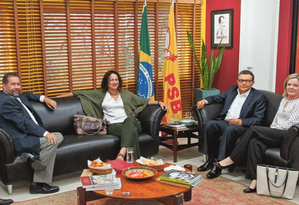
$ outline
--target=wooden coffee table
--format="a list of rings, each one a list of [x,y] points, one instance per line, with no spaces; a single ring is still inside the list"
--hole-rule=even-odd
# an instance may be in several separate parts
[[[173,205],[182,204],[184,198],[184,201],[190,201],[192,196],[192,187],[183,185],[182,186],[178,186],[162,183],[156,180],[160,175],[164,173],[164,171],[159,171],[157,175],[149,179],[143,180],[132,180],[127,178],[121,174],[116,174],[116,178],[117,177],[121,178],[122,185],[122,189],[118,190],[114,190],[113,195],[106,195],[105,190],[97,191],[87,191],[82,187],[78,187],[77,190],[78,201],[78,205],[85,205],[87,201],[108,197],[117,199],[121,199],[142,200],[154,199],[164,204],[169,205]],[[122,196],[122,192],[130,192],[132,196]],[[172,165],[166,162],[165,167]]]

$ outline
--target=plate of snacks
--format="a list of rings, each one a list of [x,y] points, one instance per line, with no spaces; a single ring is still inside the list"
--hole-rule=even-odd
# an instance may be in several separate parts
[[[157,170],[163,170],[164,168],[164,164],[166,164],[162,161],[164,160],[158,159],[150,158],[152,159],[145,158],[141,156],[140,159],[136,160],[136,162],[140,164],[142,166],[144,166],[154,168]]]
[[[88,164],[89,170],[94,173],[101,174],[108,174],[112,173],[113,167],[111,164],[103,162],[98,158],[98,159],[90,161],[89,159],[87,163]]]
[[[152,177],[158,173],[158,171],[156,169],[148,167],[140,166],[136,166],[132,167],[129,167],[122,170],[122,174],[126,177],[130,179],[139,180],[147,179]]]

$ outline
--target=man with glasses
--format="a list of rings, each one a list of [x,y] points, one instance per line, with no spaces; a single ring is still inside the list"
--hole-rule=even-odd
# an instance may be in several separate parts
[[[206,123],[204,127],[204,150],[208,155],[208,160],[198,168],[198,171],[205,171],[211,169],[215,160],[221,160],[229,156],[233,149],[237,138],[243,135],[249,126],[258,125],[262,122],[266,108],[266,97],[252,87],[254,84],[254,76],[252,72],[248,70],[243,70],[238,74],[237,85],[231,86],[229,90],[216,96],[211,96],[198,102],[197,105],[198,109],[203,108],[206,104],[219,103],[224,105],[220,115],[215,120],[211,120]],[[208,178],[214,178],[213,173],[210,172]]]

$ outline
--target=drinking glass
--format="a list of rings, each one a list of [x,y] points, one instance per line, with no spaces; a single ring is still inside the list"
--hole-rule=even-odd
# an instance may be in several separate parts
[[[190,112],[186,112],[185,117],[185,119],[190,119],[191,115],[190,116],[191,113]]]
[[[193,120],[194,119],[192,115],[192,112],[186,112],[186,118],[185,119]]]
[[[128,147],[127,150],[126,157],[126,161],[129,163],[134,163],[134,148],[132,147]]]
[[[105,193],[108,195],[112,195],[114,191],[114,175],[112,174],[107,174],[105,178]]]

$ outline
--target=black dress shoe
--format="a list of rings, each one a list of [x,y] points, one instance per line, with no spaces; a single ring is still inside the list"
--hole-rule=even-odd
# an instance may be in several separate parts
[[[44,164],[39,157],[38,154],[34,153],[25,153],[25,152],[21,154],[21,157],[23,161],[27,163],[35,170],[40,171],[44,171],[46,169],[46,165],[44,165]]]
[[[223,167],[218,163],[220,162],[214,162],[213,167],[208,173],[206,176],[211,179],[212,178],[217,178],[222,172]]]
[[[206,162],[202,165],[200,167],[199,166],[197,170],[200,171],[206,171],[212,168],[213,166],[213,162],[208,161]]]
[[[30,194],[38,194],[36,193],[46,194],[58,192],[60,190],[58,186],[50,186],[49,184],[45,183],[35,183],[33,182],[30,186]]]
[[[252,193],[256,192],[256,188],[252,189],[248,187],[242,191],[244,191],[244,193]]]
[[[9,199],[1,199],[0,197],[0,205],[8,205],[13,203],[13,200]]]

